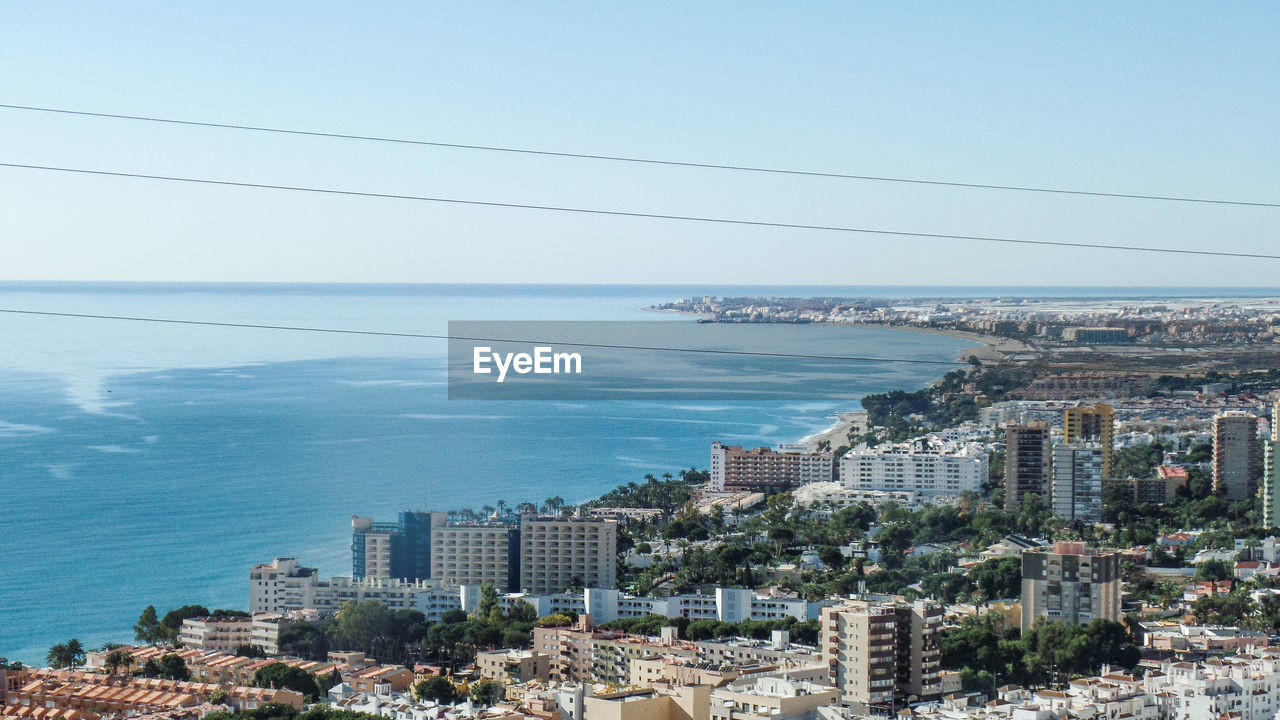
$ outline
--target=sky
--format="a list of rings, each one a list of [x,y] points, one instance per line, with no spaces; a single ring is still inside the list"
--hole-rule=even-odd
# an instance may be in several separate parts
[[[8,2],[0,10],[0,103],[484,145],[949,181],[1280,202],[1280,13],[1266,3],[715,3],[336,3]],[[1275,286],[1280,260],[1239,260],[705,224],[191,185],[0,168],[0,280],[789,284]],[[0,162],[518,203],[1038,240],[1276,253],[1280,209],[1063,196],[637,165],[171,126],[0,109]]]

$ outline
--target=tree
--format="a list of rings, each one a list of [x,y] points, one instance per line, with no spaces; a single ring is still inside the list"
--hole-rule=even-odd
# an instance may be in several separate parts
[[[68,649],[65,643],[59,643],[50,647],[46,656],[46,660],[51,668],[56,669],[60,669],[70,667],[70,662],[68,653]]]
[[[133,654],[125,650],[116,649],[109,651],[104,660],[104,668],[108,674],[113,675],[122,669],[128,669],[133,663],[134,659]]]
[[[1233,576],[1232,570],[1224,561],[1217,559],[1210,559],[1198,564],[1196,569],[1195,580],[1204,582],[1230,580]]]
[[[275,662],[258,669],[254,674],[253,683],[256,687],[271,687],[279,689],[287,689],[302,693],[311,701],[317,700],[320,696],[320,691],[314,677],[304,670],[281,663]]]
[[[134,627],[136,640],[149,645],[157,644],[164,639],[165,634],[160,625],[155,607],[149,604],[142,613]]]
[[[490,706],[499,702],[504,699],[505,695],[504,687],[501,683],[487,680],[482,680],[470,686],[469,694],[473,702],[480,706]]]
[[[158,661],[154,658],[148,659],[141,670],[142,677],[167,679],[181,681],[190,680],[190,674],[185,662],[181,656],[170,653],[162,656]]]
[[[977,588],[980,597],[984,601],[1007,598],[1017,598],[1021,595],[1022,572],[1021,557],[1002,557],[988,560],[970,569],[968,575]]]
[[[440,704],[449,704],[457,700],[457,691],[453,684],[446,678],[441,676],[433,676],[417,683],[414,688],[415,696],[420,700],[432,700]]]
[[[168,611],[161,619],[159,623],[163,635],[162,640],[175,641],[180,633],[183,620],[190,618],[207,617],[211,615],[210,609],[202,605],[185,605],[177,609]]]

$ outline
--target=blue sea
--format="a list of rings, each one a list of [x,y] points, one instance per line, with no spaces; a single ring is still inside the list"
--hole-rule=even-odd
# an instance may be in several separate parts
[[[297,332],[0,313],[0,513],[5,541],[0,579],[0,657],[40,664],[49,646],[76,636],[88,647],[132,640],[132,625],[144,607],[153,603],[160,612],[185,604],[245,608],[249,565],[294,555],[328,575],[349,574],[350,515],[389,517],[401,509],[450,509],[561,496],[571,503],[588,500],[622,483],[706,464],[710,441],[757,445],[794,441],[826,428],[862,394],[924,386],[947,369],[941,366],[876,363],[843,379],[830,400],[735,402],[626,401],[554,402],[449,401],[446,392],[446,348],[443,340]],[[648,305],[694,295],[945,297],[1032,295],[1071,297],[1158,295],[1158,291],[1108,289],[579,286],[499,286],[0,283],[0,309],[437,334],[455,320],[631,320],[691,322],[689,318],[642,311]],[[848,327],[847,346],[860,354],[950,361],[967,342],[939,335]],[[797,326],[758,326],[759,339],[796,344]]]

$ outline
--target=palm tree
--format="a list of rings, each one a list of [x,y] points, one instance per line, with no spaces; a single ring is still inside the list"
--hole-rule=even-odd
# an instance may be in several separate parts
[[[77,639],[73,638],[66,643],[66,651],[69,662],[69,667],[73,668],[84,664],[86,657],[86,652],[81,642]]]
[[[66,643],[59,643],[52,646],[47,653],[46,659],[52,669],[61,669],[69,666],[68,649]]]
[[[117,674],[120,669],[128,669],[132,664],[134,659],[132,654],[126,650],[115,649],[109,652],[104,661],[104,669],[111,675]]]

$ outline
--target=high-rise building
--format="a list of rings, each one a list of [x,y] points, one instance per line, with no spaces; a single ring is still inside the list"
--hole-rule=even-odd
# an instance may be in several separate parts
[[[1105,450],[1095,443],[1059,444],[1053,448],[1052,478],[1050,503],[1053,513],[1068,520],[1092,524],[1102,522],[1102,491],[1104,474]]]
[[[1024,550],[1022,554],[1022,631],[1027,631],[1040,617],[1053,624],[1085,625],[1096,619],[1121,620],[1121,587],[1122,583],[1120,555],[1116,552],[1089,548],[1083,542],[1059,541],[1051,547]]]
[[[1107,478],[1112,477],[1114,441],[1115,414],[1112,405],[1098,404],[1093,407],[1084,407],[1070,408],[1065,411],[1064,434],[1064,442],[1068,444],[1085,443],[1096,443],[1102,448],[1102,477]]]
[[[891,714],[911,701],[933,699],[940,696],[940,646],[942,608],[930,600],[907,601],[896,596],[878,599],[850,600],[840,605],[822,608],[820,612],[820,637],[823,660],[830,667],[830,683],[840,691],[842,703],[859,711]]]
[[[1215,493],[1223,495],[1230,500],[1251,500],[1258,494],[1258,483],[1262,468],[1259,445],[1257,441],[1257,417],[1251,413],[1236,410],[1219,413],[1213,420],[1213,488]]]
[[[554,594],[570,588],[616,588],[617,525],[614,521],[595,518],[580,519],[526,516],[522,519],[520,533],[520,589],[531,594]]]
[[[1032,422],[1024,424],[1008,424],[1005,429],[1006,458],[1005,463],[1005,507],[1008,512],[1018,512],[1026,496],[1033,495],[1040,497],[1043,507],[1048,507],[1050,500],[1051,458],[1051,431],[1048,423]]]
[[[834,476],[834,457],[832,452],[814,452],[802,445],[782,445],[778,451],[765,447],[745,449],[741,446],[728,446],[714,441],[711,446],[708,488],[715,491],[756,490],[785,490],[809,483],[831,481]]]
[[[447,585],[492,585],[499,591],[517,591],[520,574],[520,527],[513,522],[469,525],[446,525],[431,529],[431,577]]]
[[[1264,445],[1262,488],[1262,519],[1264,527],[1271,528],[1280,524],[1280,466],[1280,458],[1276,457],[1280,449],[1280,401],[1273,405],[1271,417],[1271,437]]]
[[[388,523],[353,515],[352,568],[354,579],[374,578],[410,580],[424,580],[430,577],[431,559],[431,533],[433,524],[440,526],[445,524],[446,513],[405,511],[400,513],[396,522]]]

